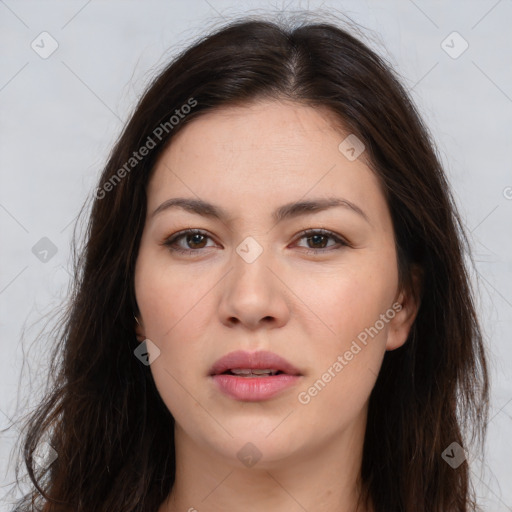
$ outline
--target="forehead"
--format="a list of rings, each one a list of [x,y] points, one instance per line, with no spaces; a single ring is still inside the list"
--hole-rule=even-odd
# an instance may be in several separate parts
[[[228,210],[230,206],[274,209],[272,203],[278,206],[284,202],[293,201],[310,196],[319,197],[336,194],[361,205],[373,205],[376,216],[382,215],[387,208],[378,179],[366,164],[365,153],[351,162],[338,147],[350,135],[332,113],[325,108],[319,108],[297,103],[268,100],[241,106],[220,108],[202,115],[183,128],[173,139],[158,161],[148,187],[148,210],[152,210],[173,195],[196,197],[225,205]]]
[[[309,145],[320,144],[325,147],[341,138],[344,130],[340,122],[331,111],[324,107],[313,107],[297,102],[273,100],[259,100],[243,105],[222,107],[203,114],[179,132],[170,144],[185,149],[197,143],[196,137],[203,137],[202,144],[208,144],[211,154],[225,156],[225,152],[264,148],[272,151],[273,158],[285,149],[289,150],[301,148],[307,140]]]

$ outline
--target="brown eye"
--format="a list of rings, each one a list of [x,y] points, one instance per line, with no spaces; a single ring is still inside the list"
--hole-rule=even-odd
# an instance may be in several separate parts
[[[204,243],[206,239],[206,236],[202,234],[192,234],[190,235],[185,235],[185,239],[187,244],[192,244],[193,248],[197,249],[198,248],[202,248]],[[198,244],[201,247],[197,247]]]
[[[324,253],[334,249],[338,249],[342,246],[350,246],[347,242],[332,232],[325,230],[309,230],[302,233],[300,239],[306,239],[309,247],[313,246],[310,250],[306,248],[305,252],[314,254],[319,253]],[[327,246],[329,239],[333,240],[335,243],[330,246]]]
[[[167,246],[170,250],[187,254],[194,252],[199,252],[200,249],[206,248],[206,241],[211,237],[204,232],[199,230],[186,230],[172,236],[163,243],[163,245]]]
[[[200,230],[189,229],[178,233],[170,237],[162,244],[168,247],[170,251],[186,254],[199,253],[204,249],[208,247],[207,242],[211,237],[206,233]],[[351,245],[343,239],[332,232],[325,230],[309,230],[301,233],[300,239],[306,239],[309,248],[304,248],[304,252],[311,254],[325,253],[338,248]],[[335,243],[328,245],[330,240]]]
[[[313,248],[325,248],[325,246],[329,237],[325,235],[317,235],[319,234],[308,237],[307,238],[308,242],[313,244],[316,246]],[[317,244],[321,244],[321,247],[318,247]]]

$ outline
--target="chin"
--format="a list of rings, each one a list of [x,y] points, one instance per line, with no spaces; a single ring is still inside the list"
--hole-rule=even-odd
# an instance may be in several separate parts
[[[240,467],[269,469],[284,461],[295,454],[302,443],[297,437],[297,432],[293,433],[288,429],[276,427],[280,422],[260,422],[256,428],[253,421],[249,423],[238,423],[238,427],[233,424],[224,424],[233,437],[227,434],[214,439],[210,438],[206,440],[209,448],[225,459],[227,463]]]

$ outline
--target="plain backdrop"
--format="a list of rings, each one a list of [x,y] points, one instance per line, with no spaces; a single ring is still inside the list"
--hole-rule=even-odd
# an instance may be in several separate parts
[[[215,0],[147,1],[86,0],[76,1],[34,1],[0,0],[0,127],[1,147],[0,230],[1,256],[0,279],[0,379],[0,429],[8,426],[15,413],[35,405],[44,384],[49,343],[34,342],[49,315],[61,308],[67,294],[71,267],[70,243],[77,213],[92,191],[111,148],[146,84],[170,58],[209,28],[245,13],[255,14],[272,10],[322,9],[340,18],[345,14],[365,28],[371,45],[396,68],[433,134],[472,244],[475,269],[471,274],[477,291],[477,300],[489,350],[492,384],[492,401],[485,463],[472,468],[483,508],[495,512],[512,511],[512,346],[509,338],[512,327],[512,53],[512,0],[450,1],[403,0],[391,1],[260,2]],[[0,495],[7,493],[14,477],[12,451],[18,430],[12,428],[0,437]],[[4,496],[1,511],[8,511],[12,493]]]

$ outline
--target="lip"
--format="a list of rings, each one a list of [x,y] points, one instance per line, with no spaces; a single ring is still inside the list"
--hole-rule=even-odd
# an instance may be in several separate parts
[[[298,369],[285,359],[271,352],[261,351],[252,353],[244,351],[236,351],[227,354],[218,360],[211,368],[209,374],[219,390],[233,399],[252,402],[266,400],[297,384],[302,375]],[[283,373],[274,376],[258,377],[244,377],[222,373],[232,369],[268,369],[277,370]]]

